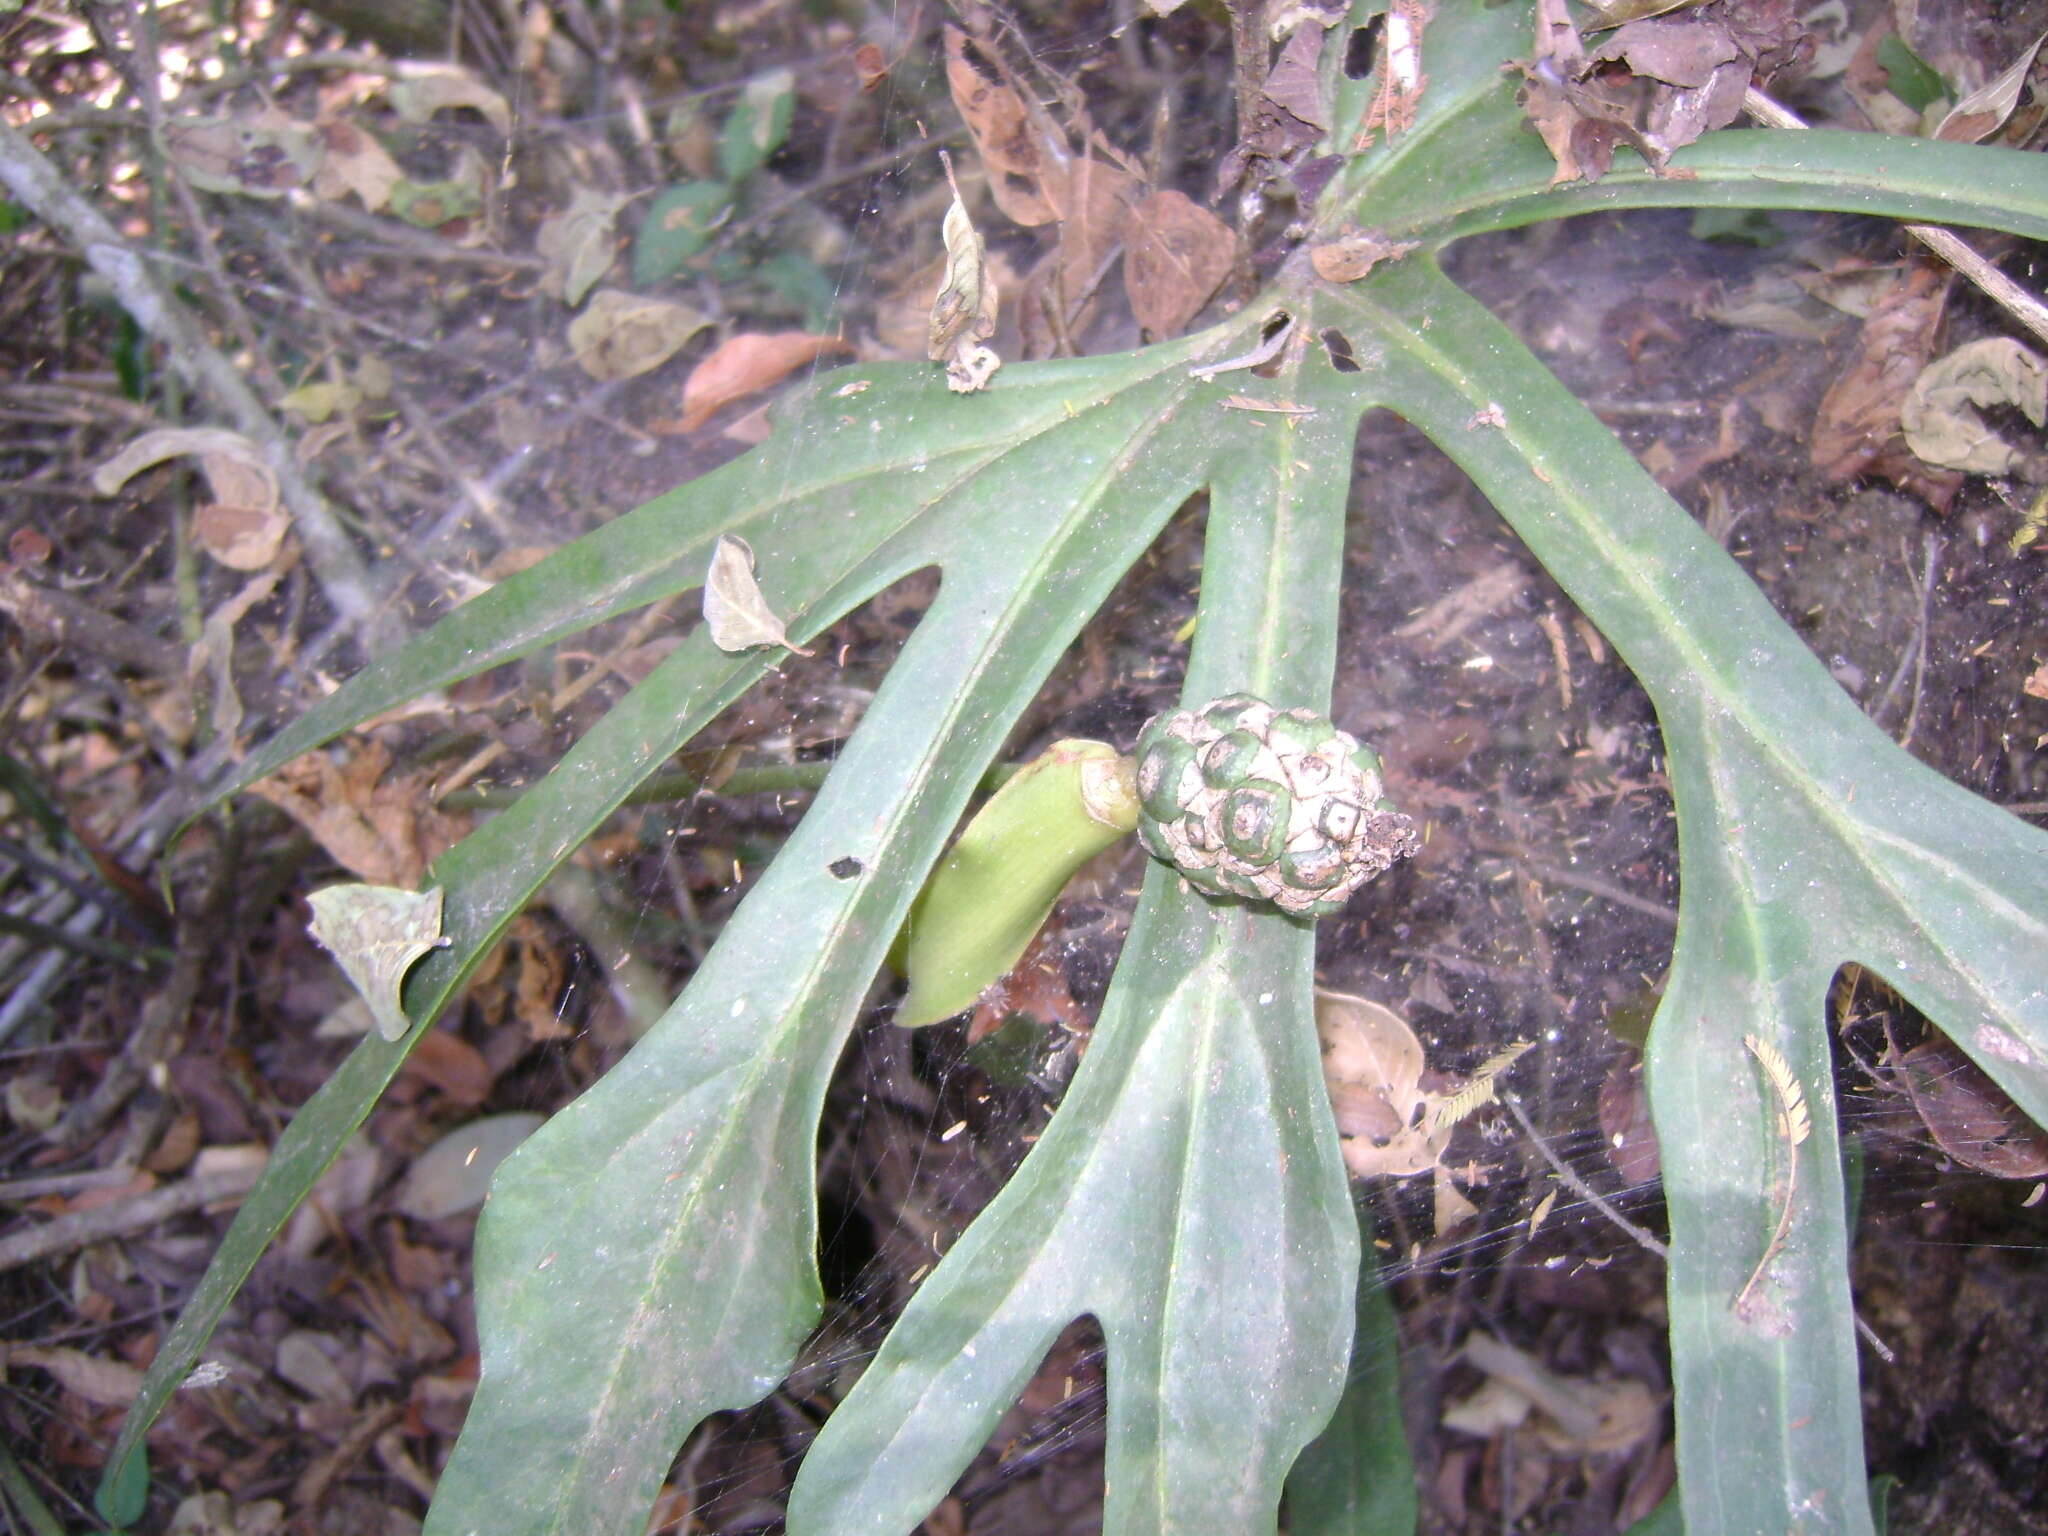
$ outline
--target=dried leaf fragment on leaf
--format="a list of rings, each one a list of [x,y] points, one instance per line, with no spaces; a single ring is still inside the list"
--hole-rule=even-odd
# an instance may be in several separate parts
[[[943,282],[933,302],[928,330],[927,357],[945,363],[948,385],[955,392],[972,392],[984,388],[1002,361],[985,343],[996,329],[999,295],[987,271],[983,241],[970,220],[955,184],[953,198],[941,224],[947,260]]]
[[[788,640],[783,622],[770,608],[754,574],[754,554],[748,542],[728,533],[717,540],[704,587],[703,612],[713,643],[721,650],[735,652],[763,646],[779,646],[808,657],[813,652]]]
[[[422,892],[393,887],[350,884],[325,888],[307,897],[314,916],[308,932],[331,953],[370,1008],[377,1033],[388,1042],[402,1038],[413,1026],[404,1013],[400,995],[404,975],[427,952],[452,942],[442,935],[442,888]]]
[[[2003,405],[2016,409],[2038,428],[2048,416],[2048,362],[2013,338],[1993,337],[1967,343],[1923,368],[1906,394],[1899,417],[1908,447],[1921,459],[1941,467],[1977,475],[2005,475],[2021,465],[2030,455],[2006,440],[1981,414],[1983,408]]]
[[[1416,242],[1389,242],[1367,232],[1339,238],[1314,247],[1310,251],[1311,266],[1318,276],[1329,282],[1350,282],[1364,279],[1381,261],[1397,259],[1415,249]]]

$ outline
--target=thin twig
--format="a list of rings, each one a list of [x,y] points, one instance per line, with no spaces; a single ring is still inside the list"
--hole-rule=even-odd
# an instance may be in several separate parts
[[[56,1220],[0,1238],[0,1273],[108,1240],[138,1234],[174,1217],[217,1203],[239,1201],[254,1185],[263,1168],[259,1162],[254,1162],[211,1173],[197,1174],[182,1181],[147,1192],[128,1201],[74,1211]]]
[[[2015,282],[1953,232],[1938,226],[1910,223],[1904,229],[1969,280],[2042,342],[2048,343],[2048,304]],[[1801,117],[1753,86],[1745,92],[1744,110],[1756,121],[1768,127],[1786,130],[1806,130],[1809,126]]]
[[[1530,1141],[1549,1164],[1560,1181],[1575,1194],[1589,1203],[1642,1247],[1668,1263],[1670,1250],[1664,1242],[1626,1217],[1607,1199],[1595,1190],[1567,1163],[1556,1154],[1536,1129],[1522,1108],[1517,1095],[1509,1094],[1500,1099]]]

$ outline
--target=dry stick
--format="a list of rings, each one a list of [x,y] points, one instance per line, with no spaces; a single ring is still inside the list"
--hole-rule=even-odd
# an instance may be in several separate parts
[[[1954,233],[1937,225],[1906,224],[1906,231],[1967,278],[2040,340],[2048,344],[2048,304],[2015,282]],[[1755,120],[1771,128],[1801,131],[1810,127],[1802,118],[1753,86],[1745,92],[1744,110]]]
[[[370,630],[381,627],[377,601],[362,560],[332,510],[301,473],[289,439],[230,362],[206,338],[192,318],[102,215],[66,182],[27,136],[0,119],[0,177],[24,205],[73,244],[109,285],[143,331],[164,345],[177,372],[254,443],[276,475],[281,494],[313,568],[331,602],[342,615]]]
[[[219,1202],[238,1201],[254,1186],[262,1167],[254,1163],[217,1172],[196,1175],[121,1203],[76,1211],[53,1221],[0,1238],[0,1273],[104,1241],[143,1232],[170,1218]]]

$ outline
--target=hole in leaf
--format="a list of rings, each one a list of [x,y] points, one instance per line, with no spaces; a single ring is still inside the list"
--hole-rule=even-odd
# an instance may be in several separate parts
[[[1345,335],[1335,327],[1327,327],[1320,334],[1320,338],[1328,354],[1333,368],[1340,373],[1358,373],[1360,369],[1353,346]]]
[[[1386,17],[1382,14],[1373,17],[1364,25],[1354,30],[1348,40],[1343,65],[1345,77],[1354,81],[1371,75],[1377,55],[1379,41]]]
[[[855,878],[863,872],[864,866],[860,860],[851,856],[845,856],[833,861],[828,867],[829,872],[835,879],[848,880]]]

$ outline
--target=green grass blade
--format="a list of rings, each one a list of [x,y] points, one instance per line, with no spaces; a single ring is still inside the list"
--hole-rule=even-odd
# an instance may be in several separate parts
[[[1125,359],[1125,386],[1053,434],[1016,445],[983,472],[946,543],[904,544],[903,557],[943,564],[944,584],[809,814],[744,903],[679,1001],[619,1066],[521,1147],[499,1172],[479,1230],[477,1291],[485,1367],[470,1417],[428,1517],[427,1532],[638,1533],[673,1454],[703,1414],[753,1401],[779,1381],[818,1310],[812,1144],[826,1077],[905,910],[1008,727],[1118,575],[1195,486],[1207,446],[1178,412],[1189,383],[1151,359]],[[1045,376],[1100,377],[1095,364]]]
[[[1791,1511],[1822,1530],[1868,1531],[1843,1200],[1823,999],[1837,966],[1857,960],[1890,979],[2038,1119],[2048,1110],[2048,998],[2038,984],[2048,934],[2048,838],[1920,765],[1867,721],[1748,580],[1502,326],[1420,261],[1327,305],[1385,343],[1374,382],[1470,474],[1628,661],[1654,700],[1664,733],[1679,816],[1683,890],[1677,953],[1650,1045],[1649,1074],[1673,1227],[1670,1290],[1686,1527],[1697,1536],[1780,1528]],[[1754,1033],[1781,1049],[1812,1107],[1814,1135],[1799,1149],[1790,1237],[1739,1310],[1735,1304],[1767,1250],[1784,1197],[1788,1157],[1771,1088],[1742,1039]]]
[[[878,1356],[812,1447],[790,1500],[793,1536],[900,1536],[935,1506],[1068,1321],[1092,1313],[1109,1343],[1110,1421],[1105,1532],[1223,1535],[1272,1531],[1284,1473],[1340,1396],[1350,1327],[1358,1238],[1326,1103],[1311,1006],[1313,930],[1269,910],[1205,900],[1160,867],[1153,868],[1089,1052],[1051,1125],[1015,1177],[927,1278]],[[1276,414],[1228,433],[1233,450],[1218,457],[1205,566],[1233,578],[1205,583],[1186,697],[1195,701],[1238,689],[1321,707],[1329,698],[1342,527],[1355,410],[1341,400],[1306,417]],[[1306,405],[1285,377],[1257,385],[1274,404]]]

